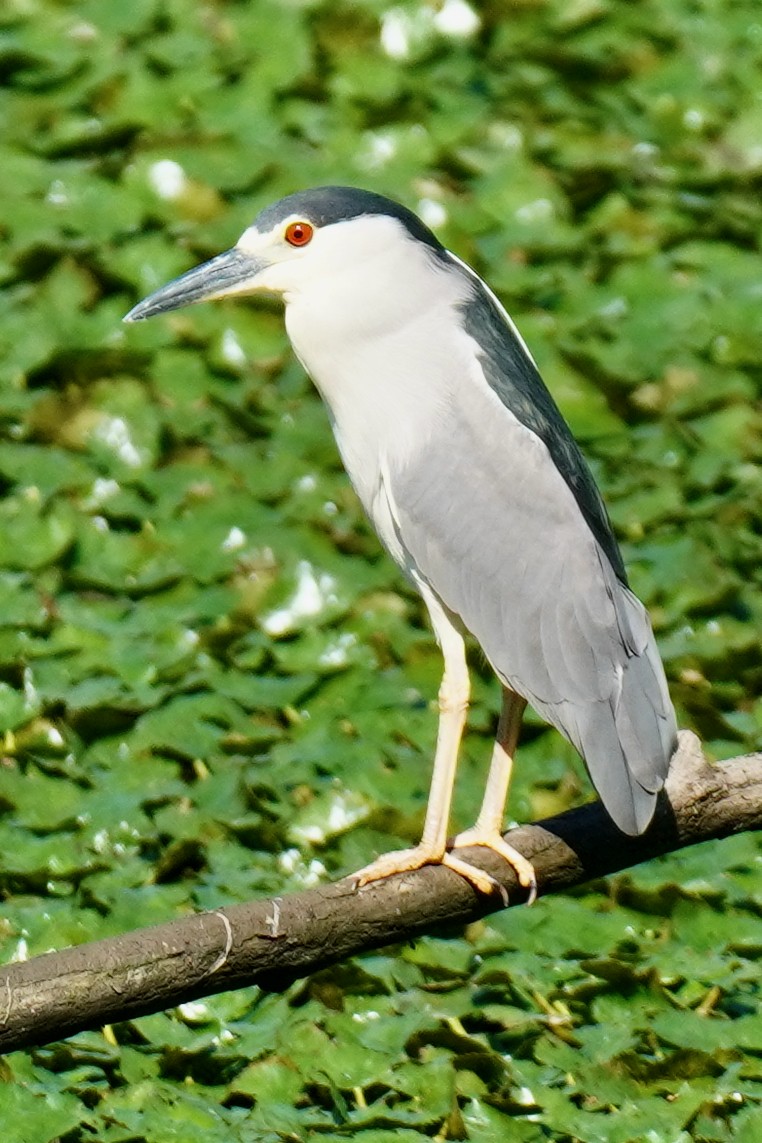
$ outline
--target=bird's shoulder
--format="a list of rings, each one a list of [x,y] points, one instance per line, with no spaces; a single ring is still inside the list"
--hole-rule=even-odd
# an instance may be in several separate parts
[[[627,584],[626,572],[606,508],[591,471],[556,403],[544,382],[530,353],[513,322],[496,297],[476,273],[453,255],[449,255],[459,271],[467,277],[470,288],[460,307],[465,331],[477,346],[484,379],[510,413],[527,429],[543,442],[555,466],[571,491],[583,516],[621,582]]]

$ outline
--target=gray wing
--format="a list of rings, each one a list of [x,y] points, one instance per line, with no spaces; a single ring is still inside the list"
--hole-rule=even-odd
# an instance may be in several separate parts
[[[512,414],[481,379],[456,389],[421,448],[387,476],[398,536],[414,568],[478,642],[498,675],[576,746],[609,813],[620,828],[632,835],[643,831],[650,820],[675,742],[676,728],[663,670],[645,609],[620,579],[543,441]]]
[[[556,467],[574,495],[582,515],[607,556],[618,578],[627,585],[626,572],[603,500],[585,459],[509,316],[482,280],[466,265],[447,252],[460,273],[466,276],[470,289],[470,298],[460,306],[464,328],[478,348],[485,380],[506,407],[525,426],[543,441]]]

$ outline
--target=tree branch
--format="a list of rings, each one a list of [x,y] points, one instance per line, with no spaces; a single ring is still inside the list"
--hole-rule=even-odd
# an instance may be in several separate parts
[[[86,1029],[155,1012],[203,996],[255,984],[274,991],[318,969],[363,951],[414,938],[443,925],[462,925],[503,907],[498,895],[481,897],[457,875],[443,867],[428,866],[414,873],[397,876],[355,891],[351,879],[280,898],[227,907],[9,965],[0,971],[0,1052],[54,1041]],[[702,841],[762,827],[762,755],[747,755],[713,767],[705,763],[697,737],[681,731],[679,747],[652,826],[642,838],[630,838],[618,832],[599,802],[509,832],[506,840],[534,862],[540,895],[550,894]],[[506,889],[514,905],[526,896],[505,864],[488,850],[466,850],[469,860],[490,872]]]

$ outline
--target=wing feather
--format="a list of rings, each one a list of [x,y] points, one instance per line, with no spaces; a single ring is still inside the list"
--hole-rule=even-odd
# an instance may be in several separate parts
[[[591,777],[614,820],[625,832],[640,833],[652,816],[656,792],[662,786],[677,732],[664,676],[645,609],[619,578],[563,475],[559,472],[544,442],[506,408],[483,382],[455,392],[424,447],[388,473],[400,541],[417,570],[448,609],[478,641],[499,677],[572,741],[587,763]]]
[[[470,267],[450,253],[445,253],[470,287],[470,298],[460,306],[462,320],[481,360],[484,378],[499,399],[520,423],[527,427],[546,445],[555,465],[577,501],[580,511],[608,558],[618,578],[627,584],[626,572],[604,503],[591,472],[571,432],[538,370],[533,358],[514,323],[495,295]]]

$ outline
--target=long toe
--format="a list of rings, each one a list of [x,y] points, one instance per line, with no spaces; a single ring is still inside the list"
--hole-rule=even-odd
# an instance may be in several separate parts
[[[448,853],[442,854],[427,847],[420,845],[413,849],[395,851],[384,855],[352,876],[357,888],[375,881],[384,879],[395,874],[410,872],[429,864],[441,864],[457,873],[466,880],[479,892],[485,894],[500,893],[506,905],[508,900],[505,890],[490,874]]]
[[[537,880],[534,867],[528,859],[505,841],[498,831],[482,832],[476,826],[461,833],[454,839],[453,848],[463,848],[471,846],[479,846],[491,849],[504,859],[513,869],[521,886],[528,891],[527,904],[532,904],[537,896]]]
[[[487,872],[447,852],[442,859],[442,864],[457,873],[468,882],[479,892],[486,895],[496,892],[501,896],[503,904],[507,906],[509,902],[508,893],[500,883]]]
[[[411,872],[429,864],[439,864],[442,860],[442,854],[421,844],[414,848],[395,851],[382,855],[369,865],[352,875],[356,888],[373,882],[384,879],[395,874]]]

